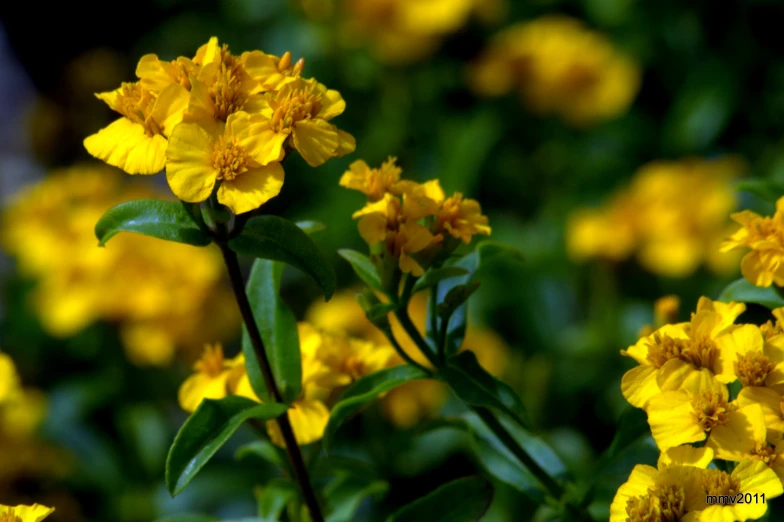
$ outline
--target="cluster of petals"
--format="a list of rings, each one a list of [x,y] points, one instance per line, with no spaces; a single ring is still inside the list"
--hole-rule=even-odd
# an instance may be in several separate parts
[[[776,210],[773,216],[763,216],[747,210],[732,214],[732,219],[742,226],[720,246],[723,251],[729,251],[741,248],[749,249],[741,261],[741,270],[744,278],[756,286],[763,287],[768,287],[774,284],[778,286],[784,286],[784,196],[777,201]]]
[[[366,206],[354,213],[352,217],[358,220],[358,231],[369,246],[383,245],[383,252],[398,260],[398,267],[402,272],[420,276],[424,273],[426,262],[433,254],[432,250],[443,246],[446,238],[453,238],[452,244],[458,241],[468,244],[475,234],[489,235],[491,231],[487,217],[482,214],[478,201],[464,198],[461,192],[447,198],[437,179],[422,184],[400,179],[401,170],[396,164],[395,158],[390,158],[378,168],[370,168],[366,162],[359,160],[351,164],[340,180],[341,186],[364,193],[369,198]]]
[[[379,346],[374,343],[318,329],[307,323],[299,323],[298,328],[302,366],[302,391],[300,397],[292,403],[288,413],[298,444],[305,445],[320,440],[329,418],[329,409],[341,391],[360,378],[385,368],[399,364],[395,351],[389,346]],[[225,359],[221,345],[206,345],[202,358],[194,364],[194,372],[182,385],[179,392],[179,402],[184,411],[193,412],[204,399],[220,399],[229,395],[241,396],[260,402],[251,385],[247,372],[243,353],[232,359]],[[272,441],[282,447],[286,446],[275,420],[267,423],[267,429]]]
[[[121,117],[84,141],[90,154],[131,174],[156,174],[165,168],[170,188],[180,200],[196,203],[206,200],[218,184],[217,200],[238,214],[254,210],[279,193],[283,185],[284,173],[280,164],[290,151],[296,149],[310,166],[319,166],[329,159],[351,153],[355,147],[354,138],[329,122],[344,111],[345,103],[339,93],[312,79],[301,78],[305,60],[293,62],[289,52],[280,57],[255,51],[234,55],[214,37],[191,58],[181,57],[167,62],[152,54],[141,57],[136,71],[139,81],[124,84],[115,91],[96,95]]]

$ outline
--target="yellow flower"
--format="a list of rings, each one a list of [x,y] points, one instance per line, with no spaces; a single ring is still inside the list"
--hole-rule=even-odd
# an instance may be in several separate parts
[[[205,398],[210,399],[220,399],[227,396],[227,381],[232,368],[245,363],[244,358],[241,353],[235,360],[228,361],[224,359],[222,347],[219,343],[215,345],[206,345],[202,357],[193,366],[195,373],[184,382],[180,388],[178,397],[181,408],[188,412],[193,412]]]
[[[217,58],[220,48],[216,37],[212,37],[207,44],[200,47],[192,60],[183,56],[171,61],[162,61],[154,54],[149,54],[142,56],[137,65],[136,74],[143,88],[156,93],[160,92],[172,84],[179,84],[187,90],[191,91],[191,77],[198,77],[202,65],[212,62]]]
[[[178,125],[171,137],[167,152],[167,179],[172,190],[177,197],[187,202],[201,202],[208,198],[217,182],[221,181],[217,196],[219,202],[227,206],[237,215],[257,208],[280,192],[284,178],[284,172],[279,162],[283,156],[283,151],[274,141],[261,116],[240,112],[230,115],[224,129],[219,133],[210,133],[216,127],[205,127],[196,123],[183,123]]]
[[[728,392],[725,385],[714,382],[712,388],[692,394],[685,390],[662,392],[651,399],[647,409],[652,435],[658,447],[663,451],[683,444],[704,441],[713,430],[729,424],[734,417],[743,414],[737,411],[737,404],[728,402]],[[730,452],[733,448],[725,448],[717,446],[716,450],[720,451],[724,449]],[[725,442],[725,438],[718,438],[716,445]],[[756,409],[756,413],[762,414],[761,409]]]
[[[338,91],[328,89],[313,79],[297,78],[285,84],[275,93],[266,93],[260,101],[260,113],[268,123],[269,128],[274,132],[273,144],[278,148],[286,146],[296,149],[310,166],[319,166],[331,158],[343,156],[354,151],[356,144],[352,136],[328,122],[345,111],[345,102]]]
[[[784,196],[777,201],[775,214],[771,217],[764,217],[747,210],[733,214],[731,218],[742,226],[721,245],[722,252],[740,248],[752,249],[743,258],[741,262],[741,270],[744,277],[755,286],[768,287],[774,283],[778,286],[784,286],[784,231]]]
[[[182,85],[175,83],[170,84],[157,95],[141,86],[141,83],[125,83],[115,91],[98,94],[97,97],[122,116],[107,127],[85,139],[84,144],[88,152],[95,157],[130,174],[156,174],[164,168],[167,140],[174,128],[182,119],[183,112],[188,103],[188,92]]]
[[[443,231],[461,240],[466,244],[470,243],[474,234],[490,235],[491,229],[488,225],[488,218],[481,214],[481,205],[474,199],[464,199],[462,193],[457,193],[441,202],[441,207],[436,215],[435,227],[437,231]]]
[[[714,306],[725,305],[702,298],[690,322],[663,326],[652,334],[639,340],[636,344],[620,352],[635,359],[640,365],[624,373],[621,384],[623,396],[634,406],[645,409],[652,398],[664,391],[687,390],[694,394],[711,387],[713,381],[729,383],[737,379],[733,363],[739,354],[752,350],[761,350],[763,342],[759,329],[752,325],[732,325],[733,320],[746,308],[741,304],[731,303],[720,309],[725,313],[714,311]]]
[[[701,472],[712,462],[713,452],[708,448],[700,448],[682,447],[663,452],[656,468],[645,465],[636,465],[628,479],[617,491],[610,508],[610,522],[696,521],[696,513],[705,506],[705,494],[702,484]]]
[[[69,337],[98,320],[115,322],[119,327],[121,339],[130,359],[136,364],[164,365],[170,363],[178,349],[200,351],[206,341],[233,335],[239,322],[231,291],[223,280],[224,270],[219,252],[213,248],[198,248],[134,234],[122,234],[114,238],[103,248],[98,248],[94,232],[95,223],[112,206],[127,200],[161,196],[145,182],[126,181],[118,170],[99,165],[74,167],[53,173],[42,181],[18,193],[2,217],[0,237],[4,248],[17,259],[20,271],[38,283],[32,291],[30,302],[46,331],[55,337]]]
[[[499,33],[471,70],[471,82],[475,90],[481,94],[492,96],[502,95],[513,89],[519,90],[531,111],[543,114],[557,114],[572,125],[585,126],[621,115],[628,109],[639,89],[641,73],[638,64],[616,49],[604,35],[585,28],[580,21],[562,16],[546,16],[535,20],[513,26]]]
[[[782,409],[782,403],[784,399],[780,393],[770,388],[758,387],[745,387],[740,391],[736,400],[738,406],[742,408],[748,406],[756,405],[762,408],[767,435],[766,439],[775,444],[784,438],[784,409]]]
[[[25,505],[20,505],[13,507],[0,504],[0,522],[40,522],[49,516],[55,509],[36,504],[31,506]]]
[[[1,404],[8,400],[17,390],[19,386],[19,380],[14,363],[9,356],[0,352],[0,404]]]
[[[258,51],[254,51],[249,53],[243,53],[242,58],[245,69],[252,78],[259,83],[258,85],[262,92],[278,90],[285,84],[293,81],[301,75],[305,62],[303,57],[292,64],[292,57],[291,53],[287,51],[280,57]]]
[[[396,164],[396,158],[390,157],[378,168],[370,168],[366,162],[362,160],[358,160],[352,163],[347,171],[342,176],[339,182],[340,186],[359,191],[367,195],[369,201],[373,202],[381,200],[387,192],[391,192],[392,188],[399,182],[402,171]]]
[[[725,234],[728,221],[727,217],[736,207],[736,196],[729,181],[742,170],[743,166],[737,159],[727,158],[708,160],[688,158],[676,162],[654,162],[643,166],[636,172],[630,186],[617,192],[604,207],[593,209],[579,209],[568,219],[566,235],[568,252],[573,259],[580,261],[591,258],[602,258],[620,262],[636,253],[640,263],[651,272],[670,277],[684,277],[692,273],[704,262],[713,272],[727,275],[734,267],[732,257],[717,251],[717,240]],[[692,197],[696,192],[702,196],[698,200]]]
[[[731,474],[715,469],[707,469],[700,472],[702,485],[705,495],[729,495],[733,496],[738,494],[751,495],[751,499],[764,497],[765,501],[753,501],[749,503],[722,504],[706,505],[701,512],[698,521],[703,522],[718,522],[741,521],[760,518],[766,513],[769,500],[782,494],[782,484],[776,474],[765,462],[758,460],[745,460],[736,466]]]

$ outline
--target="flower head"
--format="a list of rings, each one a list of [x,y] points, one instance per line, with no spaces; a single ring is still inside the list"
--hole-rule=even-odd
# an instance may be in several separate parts
[[[391,192],[392,188],[399,182],[402,171],[396,164],[396,158],[390,157],[378,168],[372,168],[363,160],[358,160],[354,162],[349,166],[349,170],[344,173],[339,182],[341,186],[351,189],[359,191],[367,195],[369,201],[373,202],[381,200],[387,192]]]
[[[751,249],[743,258],[741,262],[741,270],[744,277],[755,286],[768,287],[774,283],[778,286],[784,286],[784,220],[784,196],[777,201],[775,214],[771,217],[759,215],[753,212],[746,210],[731,215],[732,219],[742,226],[721,245],[722,251],[728,251],[740,248]]]
[[[41,522],[51,514],[56,508],[51,508],[37,504],[33,504],[32,506],[28,505],[8,506],[0,505],[0,522]]]
[[[204,399],[221,399],[227,395],[227,382],[231,369],[239,365],[244,365],[244,358],[241,354],[236,358],[230,361],[224,359],[222,346],[218,344],[213,345],[206,345],[202,356],[194,365],[194,374],[185,381],[180,388],[178,397],[181,408],[188,412],[193,412]]]
[[[224,128],[212,126],[203,126],[197,123],[183,123],[176,128],[167,151],[167,178],[173,191],[180,199],[190,202],[201,202],[208,198],[217,182],[222,181],[218,190],[218,201],[227,206],[237,215],[257,208],[280,192],[285,176],[279,162],[282,158],[282,150],[271,141],[267,141],[271,136],[261,116],[240,112],[230,115]]]

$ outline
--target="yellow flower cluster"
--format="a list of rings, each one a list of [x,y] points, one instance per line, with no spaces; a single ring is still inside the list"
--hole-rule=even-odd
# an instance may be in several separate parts
[[[572,125],[585,126],[623,114],[631,104],[639,89],[641,73],[637,64],[619,51],[602,35],[584,27],[580,21],[562,16],[546,16],[526,23],[515,25],[499,33],[470,70],[470,81],[478,93],[489,96],[502,95],[514,89],[519,91],[530,110],[540,114],[556,114]]]
[[[662,458],[671,458],[674,467],[660,463],[658,470],[638,465],[627,484],[620,489],[613,505],[614,520],[642,521],[646,512],[678,512],[677,520],[683,520],[687,513],[701,513],[696,521],[733,521],[761,517],[767,506],[761,501],[709,506],[705,504],[706,495],[764,494],[767,499],[781,494],[784,475],[784,414],[782,409],[784,386],[784,310],[776,310],[775,321],[761,326],[733,323],[745,309],[745,304],[716,302],[702,297],[689,322],[664,325],[621,353],[632,358],[639,364],[623,376],[621,387],[624,396],[633,406],[646,410],[653,438],[662,452]],[[715,469],[705,469],[714,458],[739,463],[731,474]],[[741,387],[737,397],[730,397],[728,385],[738,381]],[[698,450],[688,445],[694,443],[705,446]]]
[[[298,327],[303,373],[303,389],[300,398],[293,403],[288,413],[298,444],[309,444],[320,440],[329,418],[330,408],[342,390],[360,378],[396,364],[396,354],[392,348],[318,329],[307,323],[300,323]],[[204,398],[218,399],[231,395],[243,396],[261,402],[253,391],[246,371],[245,360],[242,354],[231,360],[224,359],[222,346],[206,346],[203,357],[193,366],[195,373],[184,382],[180,389],[179,400],[181,407],[188,412],[194,411]],[[266,427],[273,442],[282,447],[286,447],[276,421],[269,421]]]
[[[69,337],[97,320],[115,321],[119,323],[122,341],[132,362],[142,365],[163,365],[171,362],[177,348],[199,350],[206,338],[220,337],[236,330],[238,319],[230,291],[222,282],[221,256],[215,250],[172,243],[134,234],[119,235],[104,248],[97,248],[94,225],[108,209],[123,201],[160,195],[145,184],[126,184],[117,171],[100,165],[74,167],[53,173],[41,182],[18,193],[2,217],[2,246],[17,258],[20,272],[38,281],[30,301],[47,332],[58,337]],[[205,331],[205,325],[217,330]],[[208,316],[216,320],[203,321]]]
[[[152,54],[142,56],[137,68],[138,81],[97,96],[122,117],[83,142],[90,154],[131,174],[155,174],[165,168],[170,188],[182,201],[199,202],[206,200],[218,183],[217,199],[238,214],[255,209],[280,192],[285,177],[281,163],[289,150],[296,149],[310,166],[317,166],[332,158],[352,152],[355,147],[354,138],[331,123],[331,119],[343,112],[345,103],[339,93],[312,79],[301,78],[305,60],[294,62],[289,52],[280,57],[255,51],[234,55],[214,37],[191,58],[181,57],[167,62]]]
[[[743,165],[735,158],[722,158],[711,160],[689,158],[674,162],[654,162],[641,167],[635,174],[629,187],[616,193],[603,208],[578,210],[569,217],[566,234],[567,248],[571,258],[579,261],[590,258],[601,258],[617,261],[626,259],[635,253],[643,267],[656,274],[672,277],[683,277],[692,274],[704,261],[713,272],[726,273],[736,269],[737,259],[720,252],[718,246],[727,233],[728,216],[736,206],[736,196],[730,184],[731,179],[742,171]]]
[[[359,218],[358,227],[361,237],[372,247],[379,245],[376,250],[396,260],[401,271],[416,276],[421,276],[429,262],[443,249],[452,250],[457,246],[458,240],[468,244],[475,234],[490,235],[487,216],[482,215],[478,201],[466,199],[459,192],[447,198],[437,179],[422,184],[400,179],[401,170],[396,164],[395,158],[390,158],[378,168],[371,168],[362,160],[355,161],[340,179],[340,185],[366,194],[369,200],[366,206],[353,214],[353,218]]]
[[[0,504],[0,522],[41,522],[51,514],[56,509],[36,504],[30,505],[7,506]]]
[[[506,0],[344,0],[341,15],[343,26],[339,36],[350,46],[369,42],[375,55],[382,61],[390,63],[407,63],[423,59],[433,53],[444,38],[464,26],[473,13],[483,20],[497,19],[506,9]],[[323,0],[316,2],[302,0],[305,4],[323,4]]]
[[[337,294],[328,302],[318,301],[313,303],[307,313],[307,320],[316,326],[333,332],[344,333],[368,340],[377,345],[392,349],[387,339],[366,317],[355,296],[357,291],[347,290]],[[389,392],[382,400],[382,407],[386,417],[398,427],[410,428],[436,413],[446,401],[448,392],[444,384],[434,380],[421,380],[407,383]],[[502,338],[492,331],[477,326],[469,322],[461,350],[470,350],[475,353],[481,365],[494,375],[501,376],[509,367],[510,355],[509,348]],[[408,355],[424,366],[430,365],[393,315],[388,314],[393,334]],[[409,308],[409,314],[421,335],[425,334],[428,301],[422,293],[413,295]],[[392,364],[398,365],[406,362],[396,353]]]
[[[757,286],[768,287],[775,283],[778,286],[784,286],[784,196],[777,201],[775,214],[771,217],[762,216],[747,210],[733,214],[731,218],[742,226],[737,231],[721,245],[721,250],[726,252],[740,248],[751,249],[743,258],[741,262],[741,271],[745,279]]]

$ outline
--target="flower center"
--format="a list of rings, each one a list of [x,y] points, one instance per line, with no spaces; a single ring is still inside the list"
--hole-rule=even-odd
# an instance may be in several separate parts
[[[290,129],[296,123],[305,119],[309,119],[319,113],[321,109],[321,96],[315,92],[315,85],[309,85],[307,87],[290,91],[283,99],[272,102],[275,109],[271,121],[271,126],[274,131],[279,132],[283,132]]]
[[[759,327],[761,331],[765,340],[769,340],[774,337],[783,333],[784,333],[784,329],[778,321],[774,324],[771,320],[764,324]]]
[[[118,95],[112,107],[116,111],[135,123],[142,125],[149,136],[153,136],[156,134],[162,134],[162,130],[155,120],[152,118],[151,114],[156,98],[151,92],[145,89],[138,83],[123,83],[121,87],[121,91]]]
[[[235,179],[238,175],[248,170],[249,165],[252,161],[250,157],[238,143],[232,138],[226,138],[221,136],[214,146],[212,157],[212,166],[218,170],[218,179],[230,181]]]
[[[676,485],[663,485],[649,489],[649,494],[644,496],[630,499],[627,503],[628,522],[678,522],[686,515],[686,495],[683,487]]]
[[[0,522],[23,522],[21,518],[15,515],[15,511],[14,508],[10,508],[4,513],[0,513]]]
[[[727,415],[731,411],[726,398],[718,391],[708,390],[697,395],[692,399],[691,404],[693,409],[692,413],[697,423],[701,426],[704,431],[710,431],[714,426],[727,424],[728,419]]]
[[[767,442],[756,443],[756,445],[753,458],[760,460],[770,465],[776,460],[775,448],[767,444]]]
[[[712,469],[703,470],[703,486],[707,495],[724,495],[735,496],[740,490],[740,481],[723,471]]]
[[[734,364],[735,373],[743,386],[764,386],[766,380],[768,376],[773,370],[775,366],[764,353],[757,351],[750,351],[743,355],[738,357],[738,360]]]
[[[660,368],[668,361],[672,359],[679,359],[692,364],[699,369],[704,368],[712,369],[718,353],[715,343],[710,337],[704,336],[697,339],[676,339],[663,334],[655,333],[652,341],[648,342],[648,353],[647,358],[655,368]]]
[[[581,64],[575,64],[564,74],[563,81],[564,90],[568,93],[572,94],[585,92],[595,86],[599,79],[598,71]]]
[[[198,372],[203,373],[211,377],[217,377],[224,371],[224,362],[222,346],[220,345],[206,345],[201,359],[196,363],[194,368]]]
[[[229,115],[242,110],[248,99],[249,94],[246,83],[247,78],[242,65],[228,52],[228,48],[225,44],[221,52],[220,68],[217,73],[215,81],[212,85],[209,93],[214,105],[214,117],[218,120],[225,122]]]

